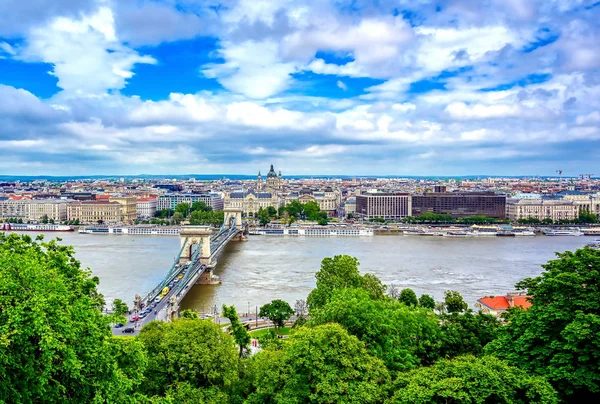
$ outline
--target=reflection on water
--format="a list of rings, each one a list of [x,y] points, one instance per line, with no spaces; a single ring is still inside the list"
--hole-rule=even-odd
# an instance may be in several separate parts
[[[505,293],[513,289],[515,283],[525,277],[538,275],[542,270],[540,265],[553,258],[556,251],[574,250],[585,245],[592,237],[458,238],[405,236],[381,236],[358,238],[304,238],[251,236],[249,242],[230,242],[219,258],[215,273],[221,277],[222,285],[195,285],[182,302],[182,307],[208,311],[215,305],[220,308],[222,304],[235,304],[239,312],[254,311],[256,307],[275,299],[281,299],[291,302],[306,297],[315,284],[314,275],[324,257],[345,253],[359,258],[361,272],[374,272],[385,284],[394,284],[400,288],[411,287],[419,294],[428,293],[440,300],[445,290],[458,290],[471,305],[480,296]],[[75,246],[77,258],[101,280],[99,288],[109,301],[117,297],[131,303],[136,293],[143,295],[153,288],[166,273],[179,249],[179,237],[96,235],[69,233],[46,233],[46,238],[60,236],[64,243]]]

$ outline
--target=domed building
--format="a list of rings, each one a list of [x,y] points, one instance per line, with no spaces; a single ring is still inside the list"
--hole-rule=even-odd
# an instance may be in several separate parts
[[[267,175],[266,183],[263,187],[261,172],[259,170],[257,181],[257,189],[263,191],[273,192],[274,193],[282,190],[282,175],[280,170],[278,175],[274,169],[274,167],[271,163],[270,169]]]

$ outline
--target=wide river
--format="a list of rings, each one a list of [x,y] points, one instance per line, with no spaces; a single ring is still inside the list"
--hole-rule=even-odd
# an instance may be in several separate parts
[[[539,275],[542,270],[540,265],[555,257],[554,252],[578,249],[595,237],[553,237],[545,236],[510,238],[498,237],[463,238],[408,236],[380,236],[356,238],[319,238],[251,236],[248,242],[230,242],[219,258],[215,273],[221,277],[222,285],[195,285],[183,301],[182,306],[207,312],[215,305],[220,308],[222,304],[234,304],[240,313],[251,311],[274,299],[284,299],[292,305],[298,299],[305,299],[315,284],[314,276],[323,258],[341,254],[353,255],[359,259],[361,273],[374,273],[387,285],[394,284],[399,288],[410,287],[419,294],[428,293],[441,301],[445,290],[458,290],[471,305],[481,296],[504,294],[514,289],[514,284],[523,278]],[[108,235],[96,235],[72,233],[45,233],[46,240],[59,236],[64,244],[73,245],[78,259],[100,278],[99,291],[105,295],[107,303],[118,297],[131,304],[136,293],[143,296],[163,278],[179,250],[179,237]]]

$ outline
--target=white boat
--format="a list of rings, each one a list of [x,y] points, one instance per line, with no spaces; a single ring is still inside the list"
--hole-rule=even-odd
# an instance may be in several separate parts
[[[266,228],[255,228],[250,230],[249,233],[255,235],[280,236],[291,236],[324,237],[350,237],[373,236],[374,232],[371,228],[357,227],[338,227],[317,226],[313,227],[288,227]]]
[[[73,226],[56,224],[28,224],[6,223],[0,223],[0,231],[27,231],[50,232],[69,232],[74,231]]]
[[[79,229],[79,233],[86,234],[103,234],[126,235],[150,235],[173,236],[179,236],[180,231],[180,227],[156,226],[135,226],[123,227],[117,226],[113,227],[107,226],[90,226]]]
[[[565,229],[546,229],[542,230],[543,234],[547,236],[582,236],[583,234],[579,228],[569,228]]]

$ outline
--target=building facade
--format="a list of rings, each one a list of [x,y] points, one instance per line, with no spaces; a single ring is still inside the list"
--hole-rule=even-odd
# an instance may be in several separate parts
[[[136,220],[138,216],[137,211],[137,201],[135,196],[119,197],[115,197],[111,196],[109,199],[110,202],[116,202],[120,204],[122,208],[121,211],[121,222],[126,223],[131,223]]]
[[[26,220],[27,215],[26,205],[24,200],[14,200],[10,199],[3,197],[5,198],[0,198],[0,217],[4,219],[13,218]]]
[[[49,220],[59,223],[67,220],[67,209],[68,201],[64,200],[51,199],[41,200],[32,199],[25,201],[27,214],[26,217],[27,221],[34,222],[41,222],[45,216]]]
[[[138,198],[136,201],[136,207],[138,218],[143,219],[155,217],[154,216],[157,210],[157,198]]]
[[[530,199],[509,199],[506,206],[507,218],[512,221],[517,221],[521,219],[533,218],[541,220],[549,218],[554,221],[565,220],[573,220],[579,216],[579,207],[574,201],[560,200]]]
[[[366,219],[380,218],[389,219],[400,219],[411,215],[411,196],[406,193],[366,193],[356,196],[356,217]]]
[[[118,202],[114,202],[99,200],[101,201],[86,201],[69,203],[67,207],[67,220],[79,220],[80,223],[85,224],[112,224],[121,222],[122,212],[122,206]]]
[[[308,189],[304,189],[298,192],[293,192],[284,196],[284,206],[295,200],[301,203],[306,203],[312,201],[317,203],[321,211],[325,211],[331,216],[335,216],[338,208],[340,207],[341,201],[341,193],[338,191],[331,188],[325,188],[327,189],[315,191]]]
[[[237,191],[226,194],[224,201],[224,206],[227,208],[235,208],[242,209],[243,214],[249,217],[256,217],[260,208],[264,208],[265,209],[271,206],[276,209],[278,209],[280,205],[279,201],[280,201],[279,197],[275,194],[270,192],[260,192],[253,190],[248,190],[246,191]]]
[[[209,206],[215,211],[224,209],[224,199],[219,194],[213,193],[208,194],[166,194],[158,196],[157,205],[157,210],[171,209],[175,209],[176,206],[181,203],[186,203],[191,205],[195,202],[203,202],[208,206]]]
[[[282,183],[282,175],[280,170],[278,175],[274,169],[273,165],[271,163],[270,169],[267,175],[266,183],[263,183],[262,177],[260,171],[259,171],[256,184],[256,190],[260,192],[269,192],[274,193],[282,191],[283,184]]]
[[[492,192],[477,192],[461,193],[447,192],[445,193],[429,193],[412,196],[412,216],[417,216],[426,213],[449,214],[456,218],[480,215],[492,218],[497,218],[504,219],[506,215],[506,195],[498,195]]]

